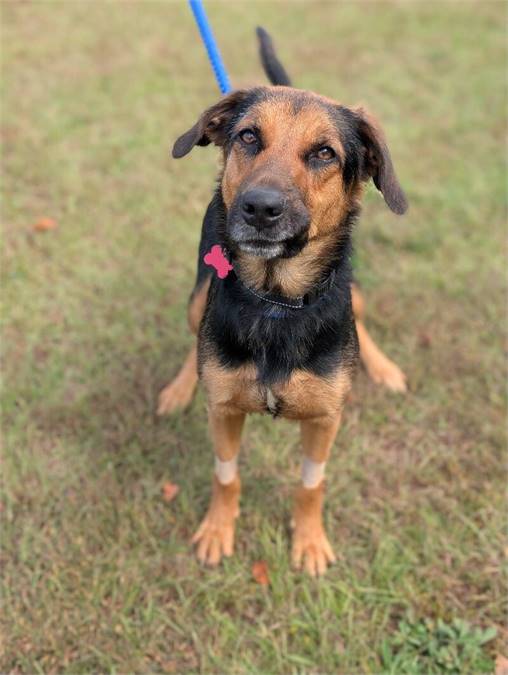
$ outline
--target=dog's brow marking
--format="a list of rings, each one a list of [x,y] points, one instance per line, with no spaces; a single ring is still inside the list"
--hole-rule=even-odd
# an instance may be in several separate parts
[[[302,465],[302,482],[304,487],[310,489],[316,488],[322,481],[324,477],[326,462],[317,463],[308,458],[304,458]]]
[[[227,461],[222,461],[215,455],[215,473],[219,482],[223,485],[226,485],[230,483],[235,479],[237,472],[237,457]]]

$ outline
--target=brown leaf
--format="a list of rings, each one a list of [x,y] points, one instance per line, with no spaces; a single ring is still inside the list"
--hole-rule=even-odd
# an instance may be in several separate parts
[[[495,663],[495,675],[508,675],[508,658],[502,655],[497,655]]]
[[[41,232],[52,230],[57,228],[57,222],[53,219],[48,217],[44,217],[40,219],[33,225],[33,230]]]
[[[258,584],[266,586],[269,585],[268,564],[264,561],[255,561],[252,566],[252,574],[254,579]]]
[[[432,338],[430,334],[426,332],[422,331],[419,334],[418,338],[419,346],[422,348],[427,349],[431,347],[432,345]]]
[[[179,486],[168,481],[163,484],[162,491],[163,500],[168,503],[172,501],[175,498],[179,491]]]

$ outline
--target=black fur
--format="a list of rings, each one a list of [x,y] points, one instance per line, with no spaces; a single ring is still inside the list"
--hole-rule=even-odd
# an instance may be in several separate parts
[[[351,368],[356,360],[357,341],[351,304],[350,286],[352,279],[350,262],[351,244],[349,231],[357,214],[352,212],[340,229],[342,234],[330,264],[337,271],[331,288],[315,302],[301,309],[288,309],[270,304],[254,296],[231,274],[223,280],[213,277],[209,293],[207,308],[200,329],[200,361],[212,352],[225,368],[236,368],[249,362],[256,366],[260,383],[267,385],[288,380],[294,370],[303,369],[324,377],[336,370],[338,366]],[[198,270],[197,287],[201,286],[210,273],[210,268],[203,263],[203,254],[215,243],[226,245],[224,237],[226,214],[219,188],[207,209],[203,225]]]
[[[272,84],[276,85],[291,86],[291,81],[285,69],[277,58],[271,37],[261,26],[256,29],[259,42],[259,52],[261,61],[266,74]]]
[[[335,274],[330,288],[316,300],[302,308],[285,308],[269,303],[251,293],[233,273],[221,281],[202,259],[215,243],[230,251],[234,262],[235,246],[228,237],[227,214],[219,186],[207,209],[202,228],[195,293],[212,275],[206,310],[200,327],[199,342],[199,370],[207,355],[214,354],[225,368],[236,368],[249,362],[255,365],[260,383],[269,386],[277,382],[287,381],[294,370],[306,370],[324,378],[341,367],[350,370],[358,358],[358,344],[351,301],[351,228],[358,214],[358,210],[352,210],[337,227],[336,246],[322,275],[326,278],[333,267]],[[346,186],[372,177],[391,209],[400,214],[407,206],[404,195],[395,176],[387,148],[361,112],[323,101],[323,108],[339,130],[345,154],[342,170]],[[233,141],[233,130],[240,117],[255,103],[270,98],[291,101],[295,115],[308,101],[309,93],[260,87],[238,93],[231,107],[231,99],[225,99],[228,111],[221,129],[221,143],[227,156]],[[270,37],[263,29],[258,28],[261,58],[266,72],[272,83],[290,86],[289,77],[276,57]],[[193,145],[209,142],[199,123],[175,143],[178,157],[186,154]],[[267,262],[268,278],[271,264],[276,260]]]

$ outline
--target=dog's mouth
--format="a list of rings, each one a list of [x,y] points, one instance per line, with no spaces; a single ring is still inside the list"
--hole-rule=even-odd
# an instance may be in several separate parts
[[[283,254],[286,248],[285,241],[274,241],[266,239],[254,239],[252,240],[238,241],[237,244],[238,248],[243,252],[248,254],[267,259],[275,258]]]
[[[236,202],[229,213],[226,224],[226,238],[233,249],[237,249],[243,253],[267,260],[280,257],[285,258],[294,256],[305,246],[308,236],[310,217],[303,204],[292,203],[280,217],[274,218],[267,217],[256,220],[249,221],[249,214],[244,213],[241,209],[241,199],[237,198]]]

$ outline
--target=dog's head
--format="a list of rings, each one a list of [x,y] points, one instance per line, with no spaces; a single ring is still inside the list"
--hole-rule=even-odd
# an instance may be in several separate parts
[[[351,109],[313,93],[286,87],[261,87],[232,93],[204,112],[195,125],[177,140],[173,149],[173,157],[183,157],[196,145],[216,144],[224,149],[224,168],[221,180],[221,191],[227,211],[227,236],[229,245],[246,253],[266,258],[289,257],[297,254],[309,240],[328,235],[340,226],[349,212],[357,206],[363,182],[372,179],[392,211],[401,215],[407,208],[407,201],[397,179],[383,134],[377,122],[361,108]]]

